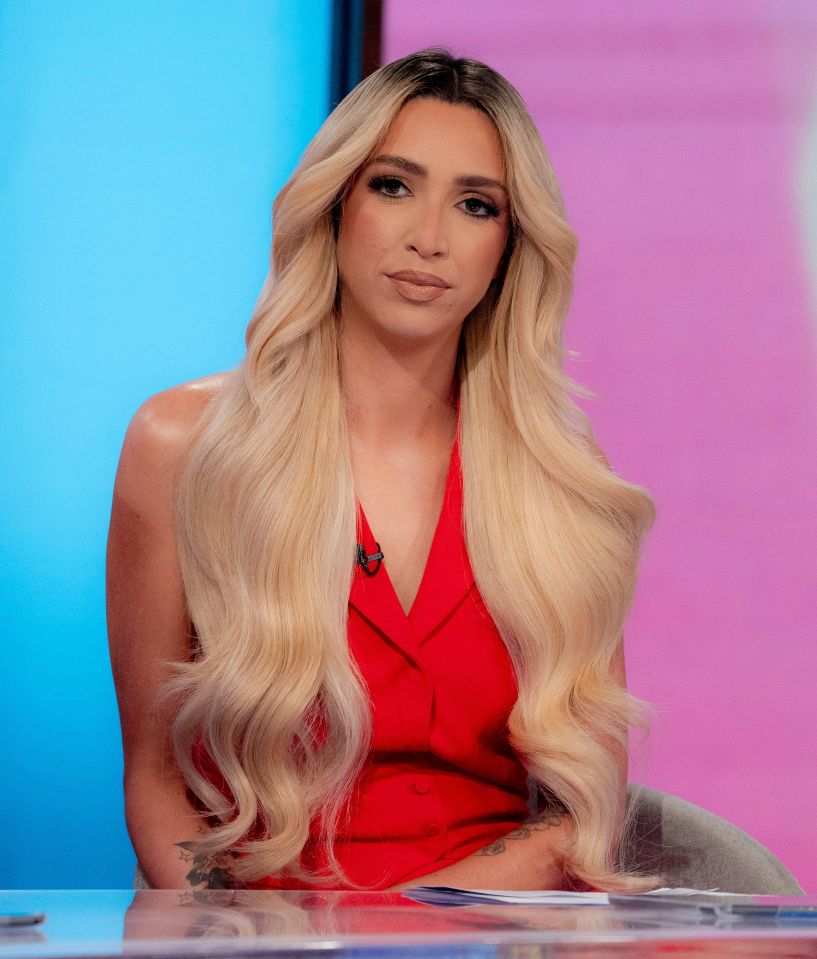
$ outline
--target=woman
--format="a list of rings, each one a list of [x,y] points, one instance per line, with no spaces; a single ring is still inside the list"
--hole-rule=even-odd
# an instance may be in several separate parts
[[[127,822],[141,866],[152,886],[306,886],[396,888],[414,882],[483,887],[636,889],[644,882],[616,871],[615,855],[624,819],[627,728],[639,715],[625,688],[621,632],[634,587],[640,541],[654,514],[648,495],[612,474],[568,392],[560,345],[577,249],[543,145],[518,93],[490,67],[434,49],[397,60],[360,83],[329,116],[275,202],[271,271],[247,331],[247,354],[238,369],[164,391],[145,402],[128,429],[117,476],[109,544],[109,627],[123,731]],[[527,782],[537,783],[544,809],[530,816]]]

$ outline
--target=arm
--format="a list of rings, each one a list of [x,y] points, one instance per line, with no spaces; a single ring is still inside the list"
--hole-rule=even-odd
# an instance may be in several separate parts
[[[169,663],[189,658],[191,625],[187,616],[173,529],[173,497],[192,428],[212,393],[212,384],[199,381],[158,394],[146,402],[132,419],[124,442],[115,483],[108,541],[106,586],[109,645],[123,738],[125,803],[128,831],[148,882],[155,887],[179,888],[225,884],[219,863],[193,863],[191,853],[178,845],[196,838],[205,828],[186,797],[186,787],[174,761],[169,735],[172,716],[167,706],[157,706],[157,695],[171,673]]]
[[[399,889],[418,884],[516,890],[548,889],[557,890],[576,887],[564,874],[559,848],[571,835],[573,825],[567,813],[557,807],[551,807],[540,811],[515,830],[456,863],[392,888]],[[618,647],[611,668],[611,676],[622,688],[626,688],[625,660],[622,640]],[[616,761],[619,773],[618,787],[621,792],[623,813],[627,779],[627,750],[616,748]]]
[[[558,846],[571,836],[572,824],[567,814],[560,810],[553,808],[541,811],[511,832],[456,863],[394,887],[394,890],[416,885],[444,885],[471,888],[519,890],[571,888],[562,870]]]

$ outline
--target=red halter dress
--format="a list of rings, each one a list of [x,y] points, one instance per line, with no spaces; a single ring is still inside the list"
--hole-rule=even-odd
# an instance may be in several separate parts
[[[387,558],[372,576],[357,565],[349,600],[349,648],[367,685],[373,716],[373,737],[368,760],[347,803],[348,814],[335,841],[335,854],[346,875],[354,882],[376,890],[419,877],[456,862],[517,827],[528,815],[527,774],[507,739],[507,719],[517,696],[517,685],[507,650],[477,591],[464,540],[462,526],[462,479],[457,441],[452,450],[443,504],[419,590],[407,616],[388,577]],[[302,855],[303,864],[312,869],[326,865],[317,822]],[[361,507],[357,535],[368,556],[376,553],[378,546]],[[311,888],[301,881],[274,876],[250,884],[255,888]]]

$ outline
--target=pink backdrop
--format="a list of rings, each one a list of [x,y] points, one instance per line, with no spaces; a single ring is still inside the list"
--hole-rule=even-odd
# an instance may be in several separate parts
[[[587,408],[616,471],[650,489],[659,506],[627,635],[630,687],[658,709],[649,754],[636,763],[630,777],[683,796],[739,824],[779,855],[809,893],[817,893],[817,777],[813,745],[817,738],[817,95],[817,4],[812,0],[650,0],[623,4],[609,0],[515,0],[515,4],[450,0],[390,0],[385,5],[384,62],[434,43],[486,61],[508,77],[525,98],[552,157],[581,246],[567,345],[578,352],[570,373],[598,395]]]

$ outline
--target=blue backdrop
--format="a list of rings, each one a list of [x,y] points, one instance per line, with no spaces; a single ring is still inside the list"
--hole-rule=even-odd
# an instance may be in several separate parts
[[[3,445],[0,601],[4,634],[0,699],[0,888],[120,887],[130,885],[134,860],[124,825],[119,727],[108,661],[104,607],[104,555],[115,467],[127,423],[140,402],[159,389],[235,365],[242,353],[243,331],[267,270],[271,202],[327,112],[331,7],[329,0],[108,4],[85,1],[0,2],[0,433]]]

